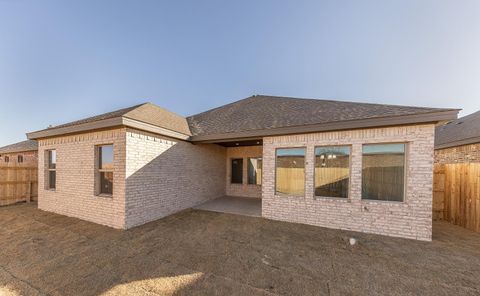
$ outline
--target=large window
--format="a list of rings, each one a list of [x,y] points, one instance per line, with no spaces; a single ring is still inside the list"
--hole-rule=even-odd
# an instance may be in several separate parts
[[[261,185],[262,175],[262,158],[248,158],[248,184]]]
[[[315,196],[348,198],[350,167],[349,161],[350,157],[350,147],[346,146],[338,146],[334,147],[315,147]]]
[[[104,194],[111,195],[113,192],[113,145],[105,145],[101,146],[98,146],[98,178],[99,194]]]
[[[56,165],[57,159],[56,150],[48,150],[46,154],[47,158],[47,181],[46,185],[47,189],[56,189]]]
[[[362,199],[390,201],[396,201],[400,202],[404,200],[405,176],[405,144],[402,143],[398,144],[381,144],[363,145],[363,152],[362,179]]]
[[[242,184],[243,180],[243,159],[239,158],[240,159],[232,159],[231,162],[231,183],[236,184]]]
[[[303,196],[305,189],[305,148],[288,148],[284,149],[276,149],[276,181],[275,190],[276,194],[288,195]]]

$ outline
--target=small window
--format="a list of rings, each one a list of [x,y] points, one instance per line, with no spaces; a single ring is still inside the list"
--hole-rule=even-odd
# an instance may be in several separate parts
[[[56,154],[56,150],[48,150],[47,153],[47,173],[46,177],[47,181],[47,189],[56,189],[56,165],[57,159]]]
[[[315,196],[348,198],[348,194],[350,169],[350,147],[346,146],[339,146],[335,147],[315,147]]]
[[[363,145],[362,177],[362,199],[402,202],[404,200],[405,178],[405,150],[406,144],[381,144]]]
[[[17,162],[19,163],[23,163],[23,155],[18,155],[17,158]]]
[[[101,194],[113,195],[113,145],[104,145],[97,147],[98,155],[98,171],[97,175],[98,181],[98,193]]]
[[[231,183],[236,184],[242,184],[243,182],[243,159],[232,159],[231,162]]]
[[[7,163],[9,162],[9,157],[7,156],[4,157],[4,162]]]
[[[248,158],[248,184],[261,185],[262,175],[262,158]]]
[[[275,190],[276,194],[300,196],[304,196],[305,186],[305,148],[289,148],[285,149],[276,149],[276,181]]]

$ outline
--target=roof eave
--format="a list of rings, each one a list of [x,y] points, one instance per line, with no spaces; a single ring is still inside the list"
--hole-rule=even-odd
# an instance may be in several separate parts
[[[466,139],[454,141],[446,143],[438,144],[435,145],[435,150],[439,150],[443,149],[456,147],[466,145],[480,143],[480,136],[478,137],[474,137]]]
[[[343,130],[392,126],[431,123],[436,123],[448,120],[456,119],[459,111],[458,109],[449,110],[420,114],[396,116],[355,120],[306,125],[301,126],[285,127],[269,129],[265,129],[237,132],[219,134],[201,135],[193,135],[190,140],[194,142],[212,143],[224,140],[234,140],[258,138],[262,137],[309,133]]]
[[[191,137],[188,135],[153,125],[139,121],[121,116],[113,118],[96,121],[72,126],[48,129],[32,132],[26,134],[28,139],[33,140],[55,137],[86,132],[89,132],[97,130],[108,129],[125,126],[158,134],[182,140],[187,140]]]

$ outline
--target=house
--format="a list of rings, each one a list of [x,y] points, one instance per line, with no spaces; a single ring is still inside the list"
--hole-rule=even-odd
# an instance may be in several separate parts
[[[474,113],[456,120],[453,120],[437,127],[435,141],[435,163],[442,164],[457,163],[480,162],[480,110]]]
[[[37,142],[32,140],[28,140],[2,147],[0,149],[0,206],[10,205],[15,203],[36,200],[37,194],[37,179],[38,163]]]
[[[0,147],[0,167],[17,166],[37,166],[38,159],[37,158],[37,142],[33,140],[27,140],[20,142],[16,143],[2,147]]]
[[[434,219],[447,221],[474,231],[480,232],[480,115],[480,111],[464,117],[450,121],[436,128],[435,145],[434,193],[433,208]]]
[[[431,241],[432,225],[432,174],[435,124],[456,118],[459,110],[385,105],[257,95],[185,118],[149,103],[135,106],[27,134],[29,138],[39,141],[39,208],[45,210],[79,218],[121,229],[128,229],[225,195],[261,198],[261,213],[264,218],[298,223]]]

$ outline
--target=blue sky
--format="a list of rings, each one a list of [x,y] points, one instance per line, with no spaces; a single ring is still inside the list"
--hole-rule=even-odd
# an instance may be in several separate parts
[[[475,0],[321,1],[283,1],[279,0],[235,1],[107,1],[0,0],[0,146],[25,139],[25,132],[148,101],[183,115],[189,115],[255,94],[265,94],[412,105],[463,108],[462,116],[480,109],[480,1]]]

